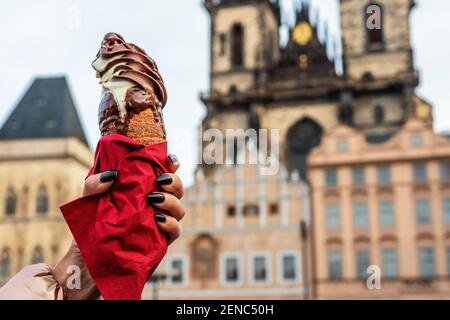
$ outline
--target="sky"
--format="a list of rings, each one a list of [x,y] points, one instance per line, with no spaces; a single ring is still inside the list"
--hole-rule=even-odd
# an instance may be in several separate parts
[[[164,110],[169,143],[169,151],[178,155],[182,164],[179,174],[187,186],[192,183],[197,151],[197,130],[206,111],[199,98],[200,92],[207,92],[209,87],[209,17],[200,0],[157,1],[153,0],[95,0],[44,0],[36,1],[16,0],[2,3],[0,14],[0,55],[1,66],[0,81],[0,126],[4,122],[35,76],[47,76],[66,75],[90,145],[93,150],[99,137],[97,122],[97,110],[101,88],[90,65],[98,50],[103,35],[112,31],[122,34],[126,40],[137,44],[148,52],[157,63],[165,81],[170,100]],[[450,131],[450,91],[448,87],[450,71],[450,51],[448,15],[450,15],[450,0],[419,0],[411,19],[413,45],[415,49],[415,65],[420,73],[421,83],[417,93],[434,105],[435,127],[437,131]],[[312,0],[314,10],[319,10],[322,23],[328,22],[331,37],[340,38],[337,0]],[[293,23],[293,0],[282,0],[285,24]],[[286,28],[281,28],[282,41],[286,39]]]

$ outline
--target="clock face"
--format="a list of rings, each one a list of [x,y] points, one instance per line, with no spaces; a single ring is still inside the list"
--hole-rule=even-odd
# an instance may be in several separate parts
[[[313,35],[313,31],[310,25],[306,22],[302,22],[295,27],[293,31],[293,40],[298,44],[302,46],[303,46],[309,43]]]

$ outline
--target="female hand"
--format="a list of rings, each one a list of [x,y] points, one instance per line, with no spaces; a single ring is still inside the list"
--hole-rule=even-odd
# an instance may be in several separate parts
[[[158,183],[163,191],[154,193],[147,195],[147,204],[152,205],[168,213],[166,214],[156,214],[155,218],[159,228],[166,233],[170,244],[180,236],[181,232],[181,228],[179,221],[185,216],[185,210],[181,200],[184,193],[183,185],[178,175],[166,173],[157,178]],[[113,170],[90,176],[86,179],[83,192],[83,196],[102,193],[106,192],[113,184],[118,175],[117,171]],[[178,158],[174,155],[169,155],[170,171],[175,172],[179,169],[180,165]]]
[[[159,228],[166,233],[170,244],[180,236],[181,230],[179,222],[185,215],[185,210],[183,205],[180,200],[182,198],[184,191],[182,183],[179,177],[174,174],[162,174],[157,180],[163,191],[153,193],[147,196],[147,203],[167,212],[167,214],[156,214],[155,218]],[[100,294],[85,265],[75,241],[73,241],[71,247],[67,253],[52,270],[53,276],[63,289],[65,299],[74,300],[80,300],[97,299]],[[113,170],[90,176],[85,181],[83,196],[104,193],[111,187],[118,176],[118,172]],[[80,267],[81,271],[81,290],[69,289],[67,283],[69,276],[66,271],[70,265],[76,265]],[[179,168],[180,164],[177,157],[173,155],[169,155],[170,168],[173,173]]]

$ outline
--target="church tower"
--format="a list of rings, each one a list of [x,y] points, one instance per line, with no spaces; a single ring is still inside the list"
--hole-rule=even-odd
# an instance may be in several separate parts
[[[381,0],[377,1],[359,0],[340,0],[340,11],[346,74],[351,80],[356,80],[373,78],[377,80],[400,77],[405,81],[410,80],[414,85],[414,71],[409,22],[410,12],[414,5],[414,0]]]
[[[279,41],[280,9],[278,1],[260,0],[223,0],[219,1],[205,0],[205,6],[211,17],[210,28],[210,89],[208,95],[201,97],[207,109],[207,116],[203,122],[203,129],[215,128],[220,130],[229,129],[245,129],[258,126],[257,121],[253,116],[254,113],[248,99],[241,98],[242,94],[246,94],[258,86],[267,76],[267,71],[278,61],[279,51]]]
[[[260,0],[222,0],[218,1],[206,0],[205,5],[211,17],[211,43],[210,47],[211,75],[211,91],[223,94],[246,91],[254,86],[255,74],[268,68],[278,59],[279,51],[279,35],[280,13],[278,1]]]
[[[415,90],[419,83],[418,74],[414,68],[413,51],[411,44],[409,23],[410,13],[414,5],[414,0],[380,0],[376,1],[362,0],[340,0],[340,10],[343,50],[344,77],[347,83],[341,94],[341,101],[338,118],[342,121],[366,132],[369,141],[378,142],[387,139],[411,116],[416,116],[431,121],[431,106],[416,96]]]
[[[211,58],[210,91],[201,98],[207,109],[207,114],[202,123],[203,132],[209,129],[217,129],[224,133],[226,129],[263,129],[279,131],[279,145],[283,146],[279,154],[281,162],[288,165],[289,171],[296,170],[305,178],[304,166],[306,157],[312,148],[319,144],[323,130],[333,126],[336,122],[335,111],[339,101],[339,91],[341,80],[335,72],[335,59],[327,54],[328,36],[319,37],[319,22],[310,20],[310,1],[299,1],[295,11],[296,17],[295,25],[290,27],[286,46],[280,46],[279,40],[280,16],[280,2],[273,0],[223,0],[221,1],[205,1],[205,5],[211,17]],[[235,155],[236,151],[224,150],[230,160],[230,153]],[[207,171],[215,166],[203,165],[203,169]],[[202,140],[200,151],[205,150],[205,144]]]

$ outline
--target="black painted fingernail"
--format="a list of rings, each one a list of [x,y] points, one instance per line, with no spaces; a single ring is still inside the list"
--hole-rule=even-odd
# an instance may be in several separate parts
[[[153,193],[148,195],[147,196],[147,204],[149,205],[157,203],[162,203],[165,199],[164,195],[160,193]]]
[[[155,218],[157,222],[166,222],[167,219],[166,218],[164,215],[157,214],[156,216],[155,214]]]
[[[157,181],[159,185],[168,185],[172,183],[173,181],[171,175],[167,174],[163,174],[157,178]]]
[[[169,154],[169,156],[168,156],[172,163],[178,163],[179,161],[178,157],[177,156],[173,154]]]
[[[109,182],[117,179],[118,173],[118,171],[116,170],[109,170],[111,171],[106,171],[102,173],[101,172],[100,178],[100,182],[103,183]]]

